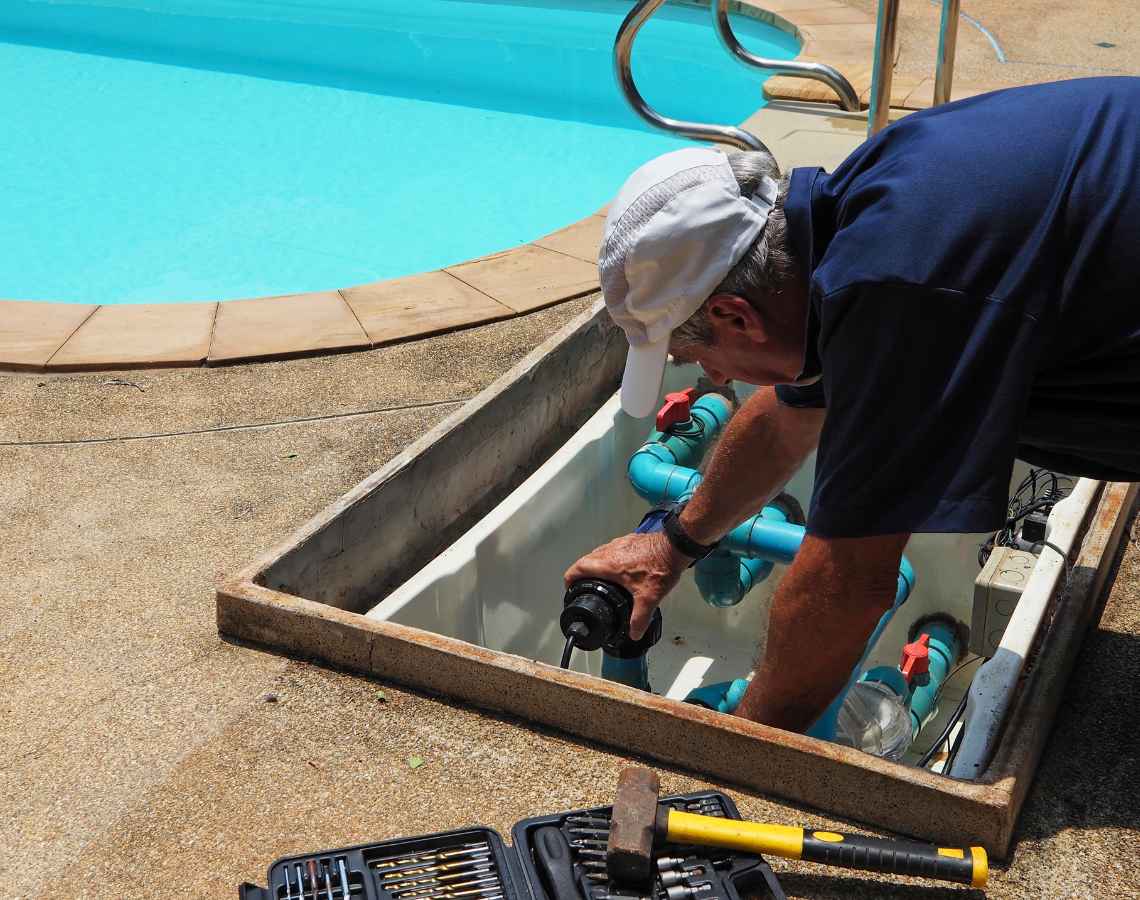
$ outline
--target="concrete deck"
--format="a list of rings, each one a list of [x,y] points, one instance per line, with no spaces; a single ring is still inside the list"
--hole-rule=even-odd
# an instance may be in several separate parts
[[[0,741],[3,745],[0,880],[6,898],[231,897],[239,880],[261,880],[271,858],[290,852],[484,822],[504,832],[521,816],[608,800],[623,757],[387,685],[224,643],[215,631],[213,590],[216,579],[242,565],[403,448],[465,398],[482,388],[586,304],[576,301],[502,323],[363,353],[228,368],[149,371],[114,379],[104,374],[0,376],[6,414],[0,434],[0,569],[7,574],[0,598]],[[1139,714],[1131,696],[1140,674],[1140,550],[1131,546],[1098,629],[1089,638],[1019,826],[1019,843],[1010,869],[996,872],[988,896],[996,898],[1135,897]],[[774,861],[792,897],[959,897],[962,893],[912,882],[888,888],[883,880]],[[850,827],[817,814],[728,788],[747,815],[781,822]],[[707,786],[698,775],[663,770],[669,791]],[[415,754],[427,762],[413,770],[406,759]]]
[[[263,879],[267,863],[281,854],[478,823],[506,831],[519,817],[609,800],[622,756],[387,685],[221,642],[214,626],[214,585],[374,470],[505,370],[589,302],[581,300],[466,331],[359,353],[214,369],[155,370],[125,374],[0,374],[0,729],[0,798],[0,896],[16,898],[233,898],[238,881]],[[1135,685],[1140,682],[1140,549],[1132,542],[1098,625],[1089,635],[1019,826],[1012,865],[994,873],[987,897],[1039,899],[1137,897],[1140,762]],[[1085,60],[1140,73],[1133,4],[1101,2],[1065,8],[1034,1],[965,8],[995,29],[1020,69],[990,67],[964,24],[959,34],[959,77],[965,81],[1004,76],[1044,81]],[[955,898],[972,893],[913,881],[903,883],[773,860],[789,896],[797,898]],[[904,5],[899,71],[930,72],[937,15],[917,3]],[[746,815],[779,822],[848,827],[808,811],[728,788]],[[805,129],[826,166],[845,151],[840,132]],[[663,770],[664,789],[677,792],[709,786],[695,774]],[[65,340],[93,311],[84,307],[62,335]],[[1092,39],[1118,43],[1100,56]],[[853,0],[851,5],[870,11],[874,0]],[[33,358],[42,345],[21,348]]]

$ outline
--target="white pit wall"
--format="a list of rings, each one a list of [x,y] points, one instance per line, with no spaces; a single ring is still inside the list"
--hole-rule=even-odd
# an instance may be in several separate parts
[[[565,569],[583,554],[636,526],[648,506],[628,485],[625,466],[630,455],[644,441],[652,420],[635,420],[621,413],[616,394],[561,449],[471,530],[367,613],[367,617],[412,626],[496,650],[557,664],[564,640],[558,626]],[[704,603],[689,573],[665,602],[663,639],[649,654],[653,691],[680,701],[695,686],[745,676],[765,644],[770,600],[785,567],[779,566],[735,608],[719,609]],[[917,587],[884,632],[865,665],[895,664],[913,622],[938,611],[965,623],[970,621],[978,548],[986,535],[915,535],[906,552],[917,573]],[[937,734],[942,719],[954,709],[976,667],[970,665],[944,689],[939,717],[924,730],[927,742]],[[813,481],[814,457],[795,476],[786,489],[807,509]],[[695,383],[700,371],[692,367],[669,367],[666,390],[676,390]],[[575,652],[572,668],[599,676],[601,653]],[[922,736],[912,747],[911,760],[927,746]]]

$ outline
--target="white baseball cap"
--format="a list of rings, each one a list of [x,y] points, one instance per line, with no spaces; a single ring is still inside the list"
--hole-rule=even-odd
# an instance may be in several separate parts
[[[777,183],[766,176],[752,197],[743,196],[724,152],[706,148],[690,148],[664,154],[637,169],[625,183],[609,209],[599,256],[599,276],[608,312],[625,333],[630,344],[621,389],[623,411],[638,418],[652,414],[659,397],[672,331],[696,312],[760,236],[777,196]]]

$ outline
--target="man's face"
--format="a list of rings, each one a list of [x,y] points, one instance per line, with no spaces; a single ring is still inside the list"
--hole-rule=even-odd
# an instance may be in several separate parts
[[[675,365],[698,364],[712,382],[718,385],[725,385],[734,380],[759,386],[790,382],[798,375],[802,361],[802,353],[793,358],[793,364],[790,371],[786,360],[781,360],[757,347],[730,347],[715,345],[689,347],[671,354]]]
[[[707,317],[713,338],[710,344],[678,348],[672,353],[675,364],[698,364],[715,384],[724,384],[736,380],[755,385],[768,385],[793,382],[802,369],[804,346],[801,312],[796,308],[791,327],[779,327],[777,323],[767,322],[745,299],[731,295],[718,295],[709,299]]]

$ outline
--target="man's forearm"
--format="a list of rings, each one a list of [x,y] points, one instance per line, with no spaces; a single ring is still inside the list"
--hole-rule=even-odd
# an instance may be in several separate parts
[[[736,713],[740,716],[790,730],[803,731],[811,725],[844,686],[880,616],[892,605],[897,587],[897,567],[907,534],[875,538],[827,540],[808,537],[780,584],[772,600],[765,655]]]
[[[682,525],[694,540],[705,544],[718,539],[746,518],[754,514],[784,486],[817,444],[825,412],[817,409],[797,409],[780,404],[772,387],[757,390],[734,415],[716,446],[700,486],[681,517]]]

